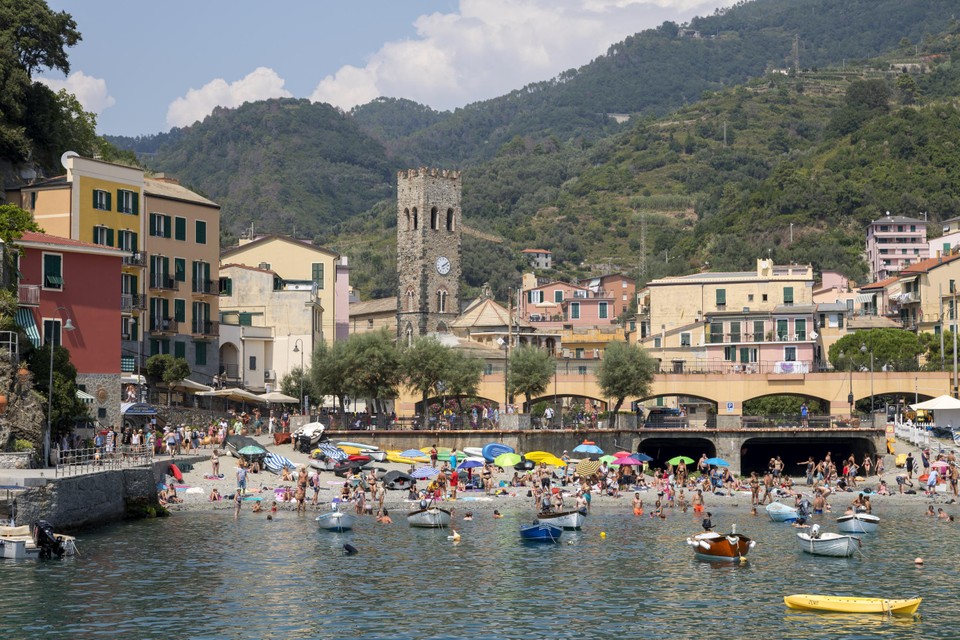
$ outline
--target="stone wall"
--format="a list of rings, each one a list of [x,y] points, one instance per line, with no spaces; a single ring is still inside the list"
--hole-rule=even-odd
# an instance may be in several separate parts
[[[54,480],[44,486],[27,489],[15,499],[14,506],[17,525],[33,524],[37,520],[43,519],[51,523],[56,531],[68,531],[125,519],[131,509],[158,504],[154,471],[150,467],[103,472]]]
[[[22,452],[0,453],[0,469],[29,469],[32,465],[33,451]]]
[[[83,390],[96,398],[92,404],[87,405],[90,411],[92,421],[101,427],[107,428],[121,425],[121,419],[120,407],[121,401],[121,386],[119,374],[77,374],[77,384]]]

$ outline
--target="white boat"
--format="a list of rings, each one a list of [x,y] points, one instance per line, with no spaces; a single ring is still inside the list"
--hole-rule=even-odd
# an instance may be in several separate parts
[[[880,521],[878,517],[871,514],[863,513],[856,513],[842,516],[837,518],[838,528],[840,532],[847,533],[875,533],[878,529]]]
[[[467,456],[483,460],[482,447],[466,447],[462,450]]]
[[[814,555],[836,557],[849,557],[855,554],[860,548],[860,539],[853,536],[831,533],[819,533],[817,524],[809,533],[797,533],[798,545],[802,551]]]
[[[356,516],[336,509],[328,513],[321,514],[316,518],[319,528],[327,530],[340,532],[352,529],[353,526],[356,521]]]
[[[368,450],[363,454],[370,456],[374,461],[379,462],[384,462],[387,455],[385,451],[379,450]]]
[[[796,521],[798,517],[798,511],[797,509],[778,502],[774,502],[766,506],[765,510],[772,521],[777,522],[788,522],[788,523]]]
[[[43,551],[38,544],[34,533],[28,525],[20,526],[0,526],[0,558],[9,559],[37,559],[43,555]],[[46,557],[58,556],[73,556],[76,552],[75,537],[53,533],[51,529],[45,534],[50,543],[46,547],[52,551]]]
[[[450,511],[436,507],[427,507],[410,512],[407,516],[408,524],[413,527],[430,528],[443,528],[450,525],[452,517]]]
[[[39,558],[40,550],[33,541],[31,536],[28,540],[26,537],[0,537],[0,557],[7,559],[13,559],[17,560],[24,559],[35,559]]]
[[[571,511],[553,512],[545,512],[537,514],[537,520],[542,523],[555,525],[568,530],[577,530],[581,528],[585,520],[585,514],[578,510],[569,510]]]

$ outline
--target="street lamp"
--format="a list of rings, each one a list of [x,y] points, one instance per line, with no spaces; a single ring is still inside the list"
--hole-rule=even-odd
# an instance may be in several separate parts
[[[854,412],[854,397],[852,389],[852,377],[853,361],[852,357],[847,356],[849,372],[849,385],[848,402],[850,409],[850,419],[852,420]],[[839,353],[841,360],[846,356],[843,351]]]
[[[303,343],[301,338],[297,338],[295,341],[295,345],[293,351],[295,353],[300,353],[300,378],[299,382],[300,392],[300,406],[302,415],[306,415],[304,408],[304,403],[303,382],[304,370],[303,351],[302,347]]]
[[[558,391],[557,387],[558,367],[558,361],[555,356],[554,388],[554,416],[559,415],[558,402]],[[551,423],[550,427],[554,426]]]
[[[873,422],[874,406],[874,352],[872,346],[868,348],[865,344],[862,344],[860,348],[861,353],[865,355],[869,348],[870,360],[870,403],[871,423]]]
[[[43,463],[44,467],[49,466],[50,444],[52,429],[52,409],[53,379],[54,361],[55,343],[53,335],[53,321],[51,321],[51,331],[47,338],[47,343],[50,348],[49,377],[48,384],[48,402],[47,423],[43,441]],[[75,328],[70,317],[68,316],[62,328],[67,331],[73,331]],[[58,306],[53,313],[63,310],[68,311],[64,306]]]

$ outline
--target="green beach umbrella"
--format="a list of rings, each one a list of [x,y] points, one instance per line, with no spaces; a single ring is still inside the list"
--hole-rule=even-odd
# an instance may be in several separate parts
[[[607,464],[611,464],[617,460],[616,456],[610,455],[604,455],[599,458],[599,462],[601,463],[606,462]]]
[[[687,464],[694,464],[694,459],[684,456],[677,456],[667,461],[667,463],[673,466],[677,466],[681,461]]]
[[[521,456],[515,453],[502,453],[494,459],[494,465],[504,468],[516,465],[521,461]]]

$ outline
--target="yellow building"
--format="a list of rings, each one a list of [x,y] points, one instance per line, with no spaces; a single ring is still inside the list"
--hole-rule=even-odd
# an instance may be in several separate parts
[[[927,332],[939,334],[945,320],[948,328],[956,323],[955,305],[960,294],[960,254],[955,254],[927,259],[908,266],[901,270],[898,277],[900,292],[898,296],[900,318],[905,328],[918,333]]]

